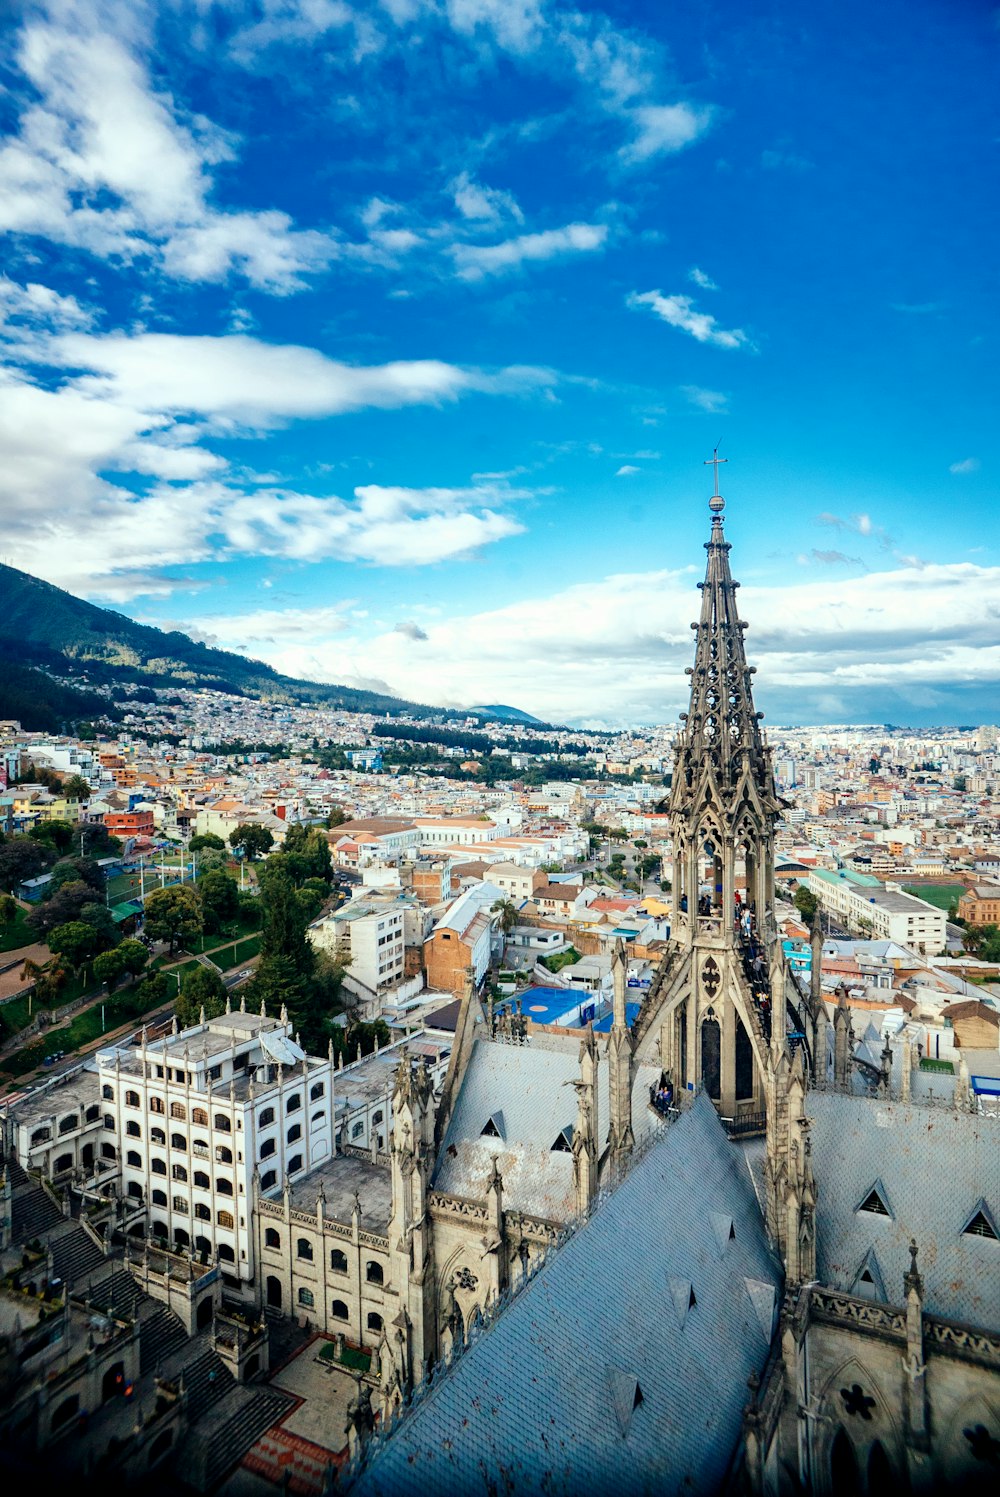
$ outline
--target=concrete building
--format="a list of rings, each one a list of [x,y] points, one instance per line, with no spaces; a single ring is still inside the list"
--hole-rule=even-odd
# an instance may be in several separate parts
[[[872,876],[860,875],[845,869],[834,871],[816,868],[808,874],[808,887],[819,899],[822,907],[841,918],[852,929],[869,932],[874,939],[892,941],[927,955],[939,955],[946,949],[946,913],[935,906],[893,888],[885,887]]]
[[[958,901],[958,916],[971,925],[1000,924],[1000,885],[982,883],[971,886]]]

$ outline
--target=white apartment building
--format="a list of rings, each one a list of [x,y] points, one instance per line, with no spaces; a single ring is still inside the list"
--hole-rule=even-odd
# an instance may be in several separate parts
[[[842,872],[816,869],[809,874],[808,887],[819,899],[822,907],[836,914],[853,930],[870,933],[871,939],[891,941],[926,955],[938,955],[946,950],[946,913],[931,904],[893,888],[884,887],[876,882],[851,878]]]
[[[522,901],[530,898],[535,889],[544,885],[547,881],[547,876],[536,869],[526,868],[510,862],[498,862],[490,864],[489,873],[489,881],[500,889],[504,895],[515,901]]]
[[[330,1159],[334,1150],[334,1062],[306,1056],[294,1041],[289,1023],[242,1012],[229,1013],[150,1044],[120,1046],[97,1053],[104,1126],[116,1143],[125,1197],[145,1202],[148,1233],[181,1248],[217,1257],[229,1288],[249,1291],[255,1276],[253,1224],[251,1218],[255,1170],[263,1192]]]

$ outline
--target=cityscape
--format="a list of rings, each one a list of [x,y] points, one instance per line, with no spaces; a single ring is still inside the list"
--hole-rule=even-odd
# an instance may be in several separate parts
[[[977,8],[701,6],[511,0],[23,0],[4,17],[0,127],[0,427],[4,448],[0,637],[0,1440],[10,1481],[168,1497],[534,1497],[985,1492],[1000,1475],[1000,690],[987,202],[973,226],[967,196],[988,172],[997,100],[966,83],[1000,32]]]

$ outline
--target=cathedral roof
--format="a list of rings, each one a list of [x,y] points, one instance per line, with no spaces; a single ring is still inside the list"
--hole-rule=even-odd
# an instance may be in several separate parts
[[[817,1276],[822,1283],[851,1293],[861,1261],[874,1248],[889,1303],[902,1304],[911,1236],[918,1242],[925,1306],[929,1314],[974,1325],[994,1326],[1000,1297],[1000,1242],[964,1231],[981,1197],[1000,1216],[1000,1120],[934,1105],[815,1091],[807,1098],[813,1165],[817,1183]],[[886,1215],[862,1208],[877,1185],[889,1209]]]
[[[577,1116],[577,1095],[572,1083],[579,1078],[579,1036],[565,1045],[552,1048],[478,1040],[473,1047],[438,1160],[433,1188],[456,1195],[483,1200],[494,1155],[503,1179],[505,1207],[565,1223],[576,1211],[571,1153],[552,1146],[566,1129],[570,1139]],[[639,1066],[633,1090],[633,1118],[637,1142],[656,1125],[648,1103],[648,1088],[659,1075],[659,1068]],[[598,1130],[602,1150],[608,1135],[610,1117],[608,1068],[602,1052],[598,1068]],[[486,1125],[499,1113],[505,1121],[501,1139]]]
[[[760,1373],[767,1358],[782,1284],[741,1153],[727,1141],[710,1101],[700,1096],[638,1162],[624,1181],[376,1449],[358,1484],[359,1497],[397,1497],[411,1493],[434,1497],[502,1491],[561,1497],[614,1490],[625,1497],[719,1490],[739,1439],[748,1376]]]

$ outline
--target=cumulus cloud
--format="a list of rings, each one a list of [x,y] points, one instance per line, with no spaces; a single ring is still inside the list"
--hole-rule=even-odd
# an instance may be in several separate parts
[[[413,620],[399,621],[394,627],[394,632],[403,635],[413,641],[418,642],[425,642],[428,638],[427,632]]]
[[[452,251],[459,278],[467,280],[476,280],[520,268],[525,262],[544,261],[568,254],[597,251],[604,246],[608,233],[607,225],[573,223],[560,228],[515,237],[493,245],[455,244]]]
[[[688,273],[688,279],[702,289],[714,291],[719,289],[718,285],[708,274],[697,267],[693,267]]]
[[[0,148],[0,232],[37,236],[108,259],[151,262],[184,281],[221,281],[235,271],[260,288],[283,294],[303,287],[308,273],[325,267],[338,251],[330,234],[295,229],[288,215],[277,210],[228,212],[212,205],[213,168],[236,155],[233,140],[202,117],[186,115],[170,95],[153,87],[143,54],[140,9],[116,17],[120,35],[107,28],[110,13],[83,3],[59,9],[54,19],[37,14],[26,22],[17,40],[17,62],[30,94],[22,99],[18,127]]]
[[[508,217],[519,223],[523,222],[524,216],[514,196],[506,191],[487,187],[473,179],[468,172],[463,172],[449,185],[456,207],[463,218],[486,224],[496,224]]]
[[[384,680],[395,693],[434,703],[479,700],[487,674],[499,699],[512,701],[551,720],[671,721],[684,706],[689,688],[684,673],[694,650],[689,625],[700,607],[693,569],[610,575],[497,608],[428,623],[418,652],[397,628],[372,636],[338,636],[327,651],[320,635],[264,655],[282,670],[329,680],[343,680],[342,661],[349,657],[355,672]],[[747,657],[760,668],[754,684],[759,706],[781,720],[815,721],[821,698],[837,697],[849,712],[874,701],[900,721],[931,692],[944,702],[955,685],[982,693],[1000,685],[1000,646],[996,645],[1000,570],[966,563],[943,563],[826,579],[819,576],[774,586],[746,585],[740,592],[740,615],[749,620]]]
[[[636,130],[633,140],[621,148],[619,156],[625,163],[643,163],[655,156],[676,153],[699,140],[710,129],[716,112],[710,107],[697,108],[685,103],[670,105],[645,105],[630,112]]]
[[[464,489],[358,488],[352,500],[301,493],[262,478],[253,489],[212,446],[214,438],[260,435],[297,419],[321,419],[364,408],[440,405],[474,394],[525,394],[550,386],[553,376],[534,369],[479,370],[430,360],[364,366],[341,364],[308,347],[271,345],[242,334],[216,338],[147,333],[102,335],[72,328],[84,314],[37,289],[7,287],[3,306],[44,312],[52,330],[25,324],[8,330],[8,362],[0,367],[0,441],[6,457],[0,473],[0,503],[8,516],[4,546],[17,565],[74,590],[124,597],[125,573],[147,592],[159,570],[244,552],[295,557],[332,556],[379,565],[418,565],[464,556],[521,529],[507,510],[521,492],[495,482]],[[50,382],[42,384],[35,369],[45,369]],[[110,475],[132,475],[127,486]]]
[[[624,464],[616,472],[615,477],[630,476],[637,474],[642,470],[638,467],[630,464]]]
[[[726,330],[719,326],[714,316],[697,311],[690,297],[677,294],[664,296],[658,289],[644,293],[632,293],[626,299],[626,304],[636,311],[647,307],[657,316],[670,325],[692,336],[696,341],[727,349],[752,346],[746,333],[741,329]]]
[[[951,464],[949,468],[949,472],[954,475],[967,475],[979,471],[981,465],[979,459],[974,457],[970,457],[963,460]]]

